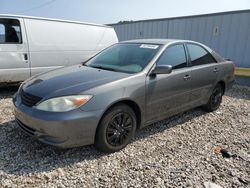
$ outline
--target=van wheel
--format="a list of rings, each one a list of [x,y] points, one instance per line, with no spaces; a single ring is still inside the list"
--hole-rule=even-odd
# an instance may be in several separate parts
[[[223,92],[223,88],[221,84],[217,84],[212,93],[212,94],[209,99],[208,103],[204,106],[203,107],[206,111],[211,112],[217,110],[219,108],[222,101]]]
[[[113,107],[106,112],[99,125],[97,129],[95,140],[95,146],[98,150],[109,153],[115,152],[120,150],[124,148],[131,140],[134,135],[136,128],[136,117],[134,112],[129,106],[122,104]]]

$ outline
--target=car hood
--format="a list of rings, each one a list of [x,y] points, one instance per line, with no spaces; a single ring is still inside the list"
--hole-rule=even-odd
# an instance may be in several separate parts
[[[25,82],[22,87],[23,91],[33,95],[38,96],[44,98],[49,98],[57,96],[75,95],[95,87],[108,83],[121,79],[125,78],[130,76],[132,74],[129,74],[118,72],[103,70],[89,67],[81,65],[76,65],[74,66],[66,67],[35,76],[31,79]]]

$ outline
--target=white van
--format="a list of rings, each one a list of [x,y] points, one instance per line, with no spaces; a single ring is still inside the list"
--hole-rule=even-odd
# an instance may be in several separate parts
[[[35,74],[64,66],[80,63],[85,61],[103,49],[113,44],[118,42],[117,36],[113,28],[108,26],[102,25],[53,19],[10,15],[0,15],[0,83],[18,82],[26,79]]]

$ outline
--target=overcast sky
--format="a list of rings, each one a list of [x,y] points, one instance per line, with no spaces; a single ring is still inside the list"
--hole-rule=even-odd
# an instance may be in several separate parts
[[[228,11],[235,10],[250,9],[250,0],[38,0],[0,0],[0,14],[18,14],[35,16],[44,17],[64,19],[98,23],[114,23],[126,20],[136,20],[160,18],[172,17],[188,15],[192,15]]]

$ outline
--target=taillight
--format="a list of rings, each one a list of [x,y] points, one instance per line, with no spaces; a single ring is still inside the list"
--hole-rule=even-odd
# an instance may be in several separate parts
[[[233,72],[235,72],[236,65],[233,63],[232,62],[233,66]]]

